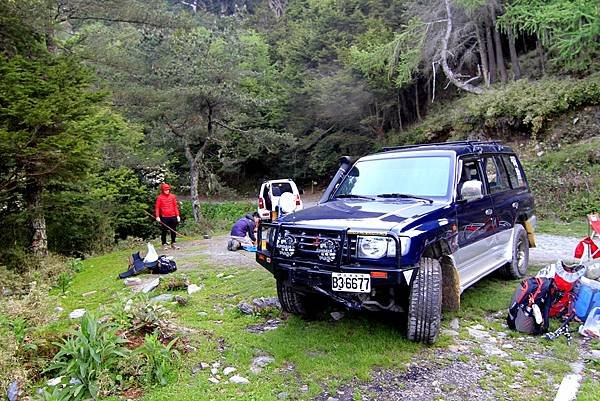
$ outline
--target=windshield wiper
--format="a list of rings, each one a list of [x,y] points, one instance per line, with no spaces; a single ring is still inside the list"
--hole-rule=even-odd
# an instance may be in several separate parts
[[[370,196],[361,195],[351,194],[342,194],[334,196],[334,200],[336,198],[355,198],[364,199],[375,200],[375,198]]]
[[[418,196],[410,194],[396,193],[383,193],[385,194],[381,194],[377,195],[377,197],[384,198],[399,198],[416,199],[425,201],[429,203],[433,203],[433,200],[428,198]]]

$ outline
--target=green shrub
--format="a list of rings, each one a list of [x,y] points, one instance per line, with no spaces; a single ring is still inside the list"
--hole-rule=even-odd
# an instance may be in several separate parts
[[[416,142],[437,141],[451,139],[464,139],[471,135],[488,135],[491,131],[494,138],[510,137],[516,133],[532,139],[540,139],[544,134],[548,124],[553,117],[590,105],[600,105],[600,73],[595,73],[583,79],[546,77],[537,81],[519,80],[481,95],[467,95],[450,103],[436,105],[430,112],[424,122],[403,133],[394,135],[389,138],[389,144],[407,144],[407,138]]]
[[[165,346],[160,341],[157,334],[145,335],[144,344],[135,351],[142,354],[146,361],[143,371],[144,371],[143,380],[147,385],[152,385],[157,384],[163,386],[167,384],[169,378],[174,372],[174,359],[178,357],[178,352],[172,347],[178,339],[174,339]]]
[[[57,376],[63,376],[63,382],[72,399],[78,400],[91,398],[97,399],[102,395],[109,393],[113,386],[117,375],[116,368],[120,358],[127,356],[128,350],[121,346],[126,340],[116,334],[114,328],[105,323],[99,324],[94,313],[87,312],[81,319],[79,328],[75,334],[59,345],[60,349],[53,359],[50,366],[47,370],[55,372]]]
[[[256,204],[249,202],[235,202],[231,201],[216,203],[209,203],[207,202],[201,203],[201,211],[204,221],[200,227],[196,226],[193,218],[191,201],[184,201],[180,203],[180,212],[185,223],[182,228],[185,234],[196,229],[195,232],[204,233],[209,230],[216,231],[228,231],[231,227],[238,219],[246,214],[256,211]]]
[[[585,143],[564,146],[559,150],[548,152],[542,156],[524,163],[529,183],[535,196],[537,213],[541,218],[557,218],[565,221],[582,220],[587,214],[600,212],[600,159],[596,155],[600,146],[600,139],[597,138]]]

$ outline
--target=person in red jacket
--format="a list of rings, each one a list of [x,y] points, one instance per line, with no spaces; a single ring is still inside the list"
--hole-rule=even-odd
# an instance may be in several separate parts
[[[168,249],[167,238],[167,231],[170,231],[171,237],[171,248],[176,249],[180,249],[176,244],[176,231],[177,225],[180,221],[180,217],[178,205],[176,198],[171,192],[170,184],[164,183],[161,186],[161,194],[157,197],[155,207],[155,213],[156,221],[161,223],[161,240],[163,249]]]

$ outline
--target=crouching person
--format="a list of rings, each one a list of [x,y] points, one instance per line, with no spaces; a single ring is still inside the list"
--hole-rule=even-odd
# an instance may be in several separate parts
[[[256,236],[255,234],[256,228],[260,220],[260,216],[256,211],[252,214],[248,214],[236,221],[231,230],[230,236],[231,236],[227,246],[227,249],[231,251],[235,251],[239,249],[244,245],[256,245]]]

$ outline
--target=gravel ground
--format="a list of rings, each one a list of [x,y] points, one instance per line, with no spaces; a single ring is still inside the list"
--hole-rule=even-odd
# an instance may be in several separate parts
[[[512,336],[506,327],[500,331],[492,330],[492,326],[498,327],[504,320],[506,311],[500,311],[487,317],[493,324],[460,327],[462,323],[455,318],[442,333],[453,338],[447,347],[429,348],[415,355],[405,369],[375,369],[369,381],[354,380],[337,389],[324,392],[316,397],[316,401],[352,401],[358,399],[365,401],[427,401],[450,400],[490,400],[503,399],[508,400],[553,399],[561,378],[548,378],[545,389],[529,385],[526,379],[513,379],[506,376],[505,369],[512,364],[540,365],[541,360],[547,363],[557,363],[552,347],[542,347],[532,356],[526,349],[544,340],[534,337]],[[204,256],[213,264],[225,266],[237,266],[243,268],[261,268],[254,260],[254,255],[243,251],[231,252],[226,250],[227,236],[216,236],[209,239],[181,242],[182,249],[167,252],[175,257],[181,270],[192,269],[197,266],[198,256]],[[530,250],[530,265],[541,265],[561,259],[569,262],[574,261],[572,252],[580,239],[541,234],[536,236],[538,246]],[[581,362],[588,351],[587,341],[576,335],[573,346],[578,348]],[[597,372],[592,371],[593,379],[597,381]],[[543,371],[535,374],[546,375]]]

